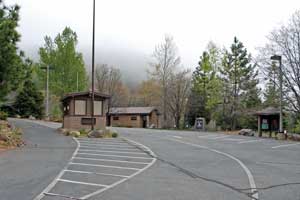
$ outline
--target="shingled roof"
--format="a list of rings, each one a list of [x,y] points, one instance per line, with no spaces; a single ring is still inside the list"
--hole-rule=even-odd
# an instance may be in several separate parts
[[[110,111],[109,113],[113,115],[120,114],[149,114],[153,111],[157,111],[158,110],[154,107],[112,107],[111,109],[110,107]]]
[[[278,115],[280,114],[280,110],[276,108],[272,107],[268,107],[260,111],[256,112],[256,115]]]
[[[91,91],[87,91],[85,92],[75,92],[66,94],[62,99],[62,101],[71,97],[84,96],[88,96],[86,95],[91,96],[92,94],[92,92]],[[110,98],[110,96],[106,94],[100,93],[96,91],[95,90],[94,95],[95,97]]]

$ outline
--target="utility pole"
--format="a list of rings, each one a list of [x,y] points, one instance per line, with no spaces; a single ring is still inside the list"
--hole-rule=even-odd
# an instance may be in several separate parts
[[[76,89],[77,93],[79,89],[79,82],[78,75],[78,71],[77,73],[77,91]]]
[[[48,121],[49,117],[49,65],[47,65],[46,70],[47,77],[46,78],[46,118]]]
[[[279,61],[279,77],[280,93],[280,117],[279,122],[280,120],[279,125],[279,133],[283,133],[283,104],[282,106],[283,102],[283,98],[282,85],[283,80],[281,79],[283,79],[282,74],[282,57],[278,55],[273,55],[272,57],[271,55],[271,60],[275,60]]]
[[[94,88],[94,67],[95,51],[95,0],[93,0],[93,26],[92,47],[92,97],[91,114],[91,129],[94,130],[94,91],[95,93]]]
[[[49,73],[51,69],[54,69],[48,65],[45,67],[41,67],[41,69],[45,69],[46,71],[46,95],[45,110],[45,116],[48,121],[49,117]]]

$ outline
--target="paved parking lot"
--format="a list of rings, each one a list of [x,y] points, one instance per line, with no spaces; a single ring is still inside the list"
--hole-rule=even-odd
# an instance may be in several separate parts
[[[75,139],[78,143],[78,147],[67,165],[47,188],[33,200],[82,199],[87,199],[103,192],[131,178],[140,173],[152,165],[156,159],[150,154],[154,154],[148,148],[140,144],[135,143],[132,141],[126,141],[122,139],[91,139],[85,138]]]
[[[217,133],[125,128],[115,128],[123,139],[95,139],[81,138],[77,140],[58,134],[52,129],[60,125],[55,123],[39,122],[36,126],[32,122],[20,120],[20,125],[24,127],[26,137],[34,147],[28,147],[21,151],[11,152],[13,157],[7,154],[1,168],[2,172],[1,179],[0,196],[5,200],[16,199],[33,200],[67,200],[71,199],[108,200],[150,200],[154,199],[167,200],[182,199],[225,200],[229,199],[250,200],[291,200],[300,199],[300,143],[289,141],[280,141],[272,139],[223,134]],[[12,161],[17,155],[20,162]],[[41,125],[51,127],[51,129],[40,126]],[[35,164],[40,162],[40,166]]]

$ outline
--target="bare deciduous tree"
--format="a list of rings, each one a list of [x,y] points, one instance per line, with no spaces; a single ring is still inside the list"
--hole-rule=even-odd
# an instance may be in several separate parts
[[[122,83],[121,78],[121,74],[120,70],[113,67],[109,67],[108,65],[104,64],[100,65],[96,65],[95,75],[95,79],[96,87],[99,92],[107,94],[111,96],[110,105],[111,106],[117,106],[124,105],[124,103],[128,101],[127,100],[128,92]]]
[[[172,72],[173,72],[180,63],[180,58],[177,53],[177,48],[172,37],[170,36],[165,36],[164,42],[156,47],[153,54],[154,61],[155,62],[151,63],[152,68],[149,72],[152,77],[156,80],[158,81],[161,86],[161,90],[162,96],[161,100],[162,102],[163,126],[166,126],[167,118],[167,105],[168,87],[169,87],[168,83],[171,77]]]
[[[296,11],[291,17],[288,24],[284,25],[279,28],[274,30],[268,37],[269,41],[265,47],[261,49],[261,55],[258,60],[262,68],[266,69],[269,65],[270,67],[272,63],[270,56],[277,54],[282,56],[282,71],[284,79],[284,84],[286,92],[284,92],[284,97],[286,101],[290,104],[294,112],[300,113],[300,11]]]
[[[176,128],[180,128],[180,122],[181,118],[184,113],[186,107],[187,99],[189,95],[191,82],[190,71],[188,70],[185,70],[181,71],[171,75],[170,84],[170,90],[168,94],[168,106],[171,112],[175,122]]]

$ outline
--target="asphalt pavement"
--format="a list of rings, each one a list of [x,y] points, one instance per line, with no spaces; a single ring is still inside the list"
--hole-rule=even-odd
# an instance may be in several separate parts
[[[71,137],[66,137],[54,131],[54,129],[39,125],[26,120],[11,119],[10,121],[16,126],[22,128],[23,132],[23,138],[27,145],[24,147],[11,150],[0,153],[0,200],[32,200],[47,186],[67,163],[72,154],[76,148],[76,144]]]
[[[118,131],[121,137],[117,139],[92,139],[82,138],[74,141],[71,137],[62,136],[53,131],[61,124],[36,121],[19,121],[14,122],[25,129],[25,138],[31,145],[19,150],[8,151],[0,155],[0,195],[1,199],[65,200],[69,199],[112,200],[151,200],[155,199],[164,200],[185,200],[189,199],[212,200],[254,199],[277,200],[300,200],[300,143],[262,138],[231,135],[217,133],[126,128],[111,128]],[[34,144],[39,144],[35,149]]]

